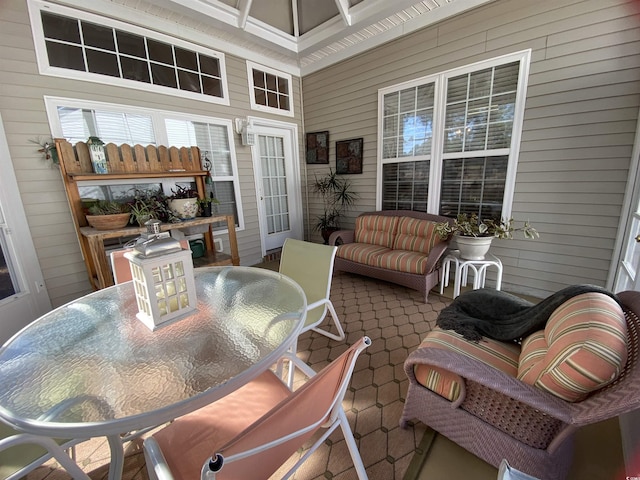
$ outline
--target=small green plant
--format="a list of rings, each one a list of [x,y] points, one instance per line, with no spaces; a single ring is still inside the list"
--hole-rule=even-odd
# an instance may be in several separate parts
[[[136,189],[135,188],[133,198],[129,203],[134,221],[141,226],[148,220],[152,218],[160,220],[164,222],[174,222],[176,218],[168,206],[168,199],[160,190],[156,191]]]
[[[198,198],[198,192],[192,188],[186,187],[179,185],[177,185],[175,190],[171,188],[171,194],[168,198],[172,200],[175,199],[181,199]]]
[[[110,215],[115,214],[130,213],[131,209],[129,204],[113,201],[103,200],[99,200],[94,204],[90,206],[88,210],[90,215]]]
[[[464,214],[459,214],[452,224],[445,222],[436,224],[436,233],[443,239],[447,238],[453,234],[470,237],[494,237],[502,239],[513,239],[515,232],[522,231],[523,235],[525,239],[534,239],[540,237],[537,231],[527,220],[522,227],[516,228],[513,219],[506,220],[496,220],[492,219],[480,220],[477,214],[474,213],[470,215]]]

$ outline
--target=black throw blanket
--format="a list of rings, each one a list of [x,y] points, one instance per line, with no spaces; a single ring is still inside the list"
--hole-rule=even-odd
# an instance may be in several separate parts
[[[483,336],[502,341],[518,341],[534,332],[543,329],[550,315],[562,304],[569,299],[582,293],[595,292],[606,294],[620,303],[615,295],[599,286],[585,284],[571,286],[559,291],[536,304],[507,293],[488,288],[467,291],[455,298],[451,304],[441,311],[436,323],[439,328],[453,330],[462,335],[468,340],[478,342]]]

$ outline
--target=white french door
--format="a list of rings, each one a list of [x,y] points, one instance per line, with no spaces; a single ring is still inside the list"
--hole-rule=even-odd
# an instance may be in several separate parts
[[[256,143],[252,150],[259,214],[259,220],[263,257],[268,251],[282,247],[285,239],[290,237],[302,239],[303,233],[302,208],[299,165],[297,151],[294,147],[294,140],[297,136],[295,125],[269,122],[254,119],[253,124],[256,136]]]
[[[1,116],[0,117],[0,186],[0,345],[26,325],[51,309],[50,299],[46,290],[21,200]]]

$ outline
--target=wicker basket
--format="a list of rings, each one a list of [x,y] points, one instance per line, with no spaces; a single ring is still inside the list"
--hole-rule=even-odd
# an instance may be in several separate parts
[[[130,213],[120,213],[122,214],[100,215],[87,215],[86,217],[88,224],[98,230],[111,230],[123,228],[129,223]]]

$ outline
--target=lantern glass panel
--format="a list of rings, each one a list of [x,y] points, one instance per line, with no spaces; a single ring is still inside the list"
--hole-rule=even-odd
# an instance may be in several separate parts
[[[181,308],[185,308],[189,306],[189,297],[186,293],[182,293],[181,295],[180,293],[180,300]]]
[[[163,268],[163,272],[165,280],[172,279],[174,278],[174,274],[172,266],[172,264],[166,264],[161,268]]]
[[[157,299],[163,299],[165,296],[165,292],[162,284],[159,284],[155,285],[155,294]]]
[[[184,271],[183,262],[180,261],[175,263],[176,273],[177,277],[184,276]]]
[[[180,277],[178,280],[178,291],[181,293],[185,292],[187,289],[187,285],[186,280],[184,277]]]
[[[171,297],[176,295],[177,291],[176,293],[175,281],[170,281],[166,283],[166,287],[167,295]]]
[[[173,312],[177,311],[179,308],[178,301],[177,297],[173,296],[175,297],[171,297],[169,303],[170,311]]]
[[[156,283],[160,283],[162,282],[162,278],[161,274],[160,267],[154,267],[152,270],[153,282]]]

